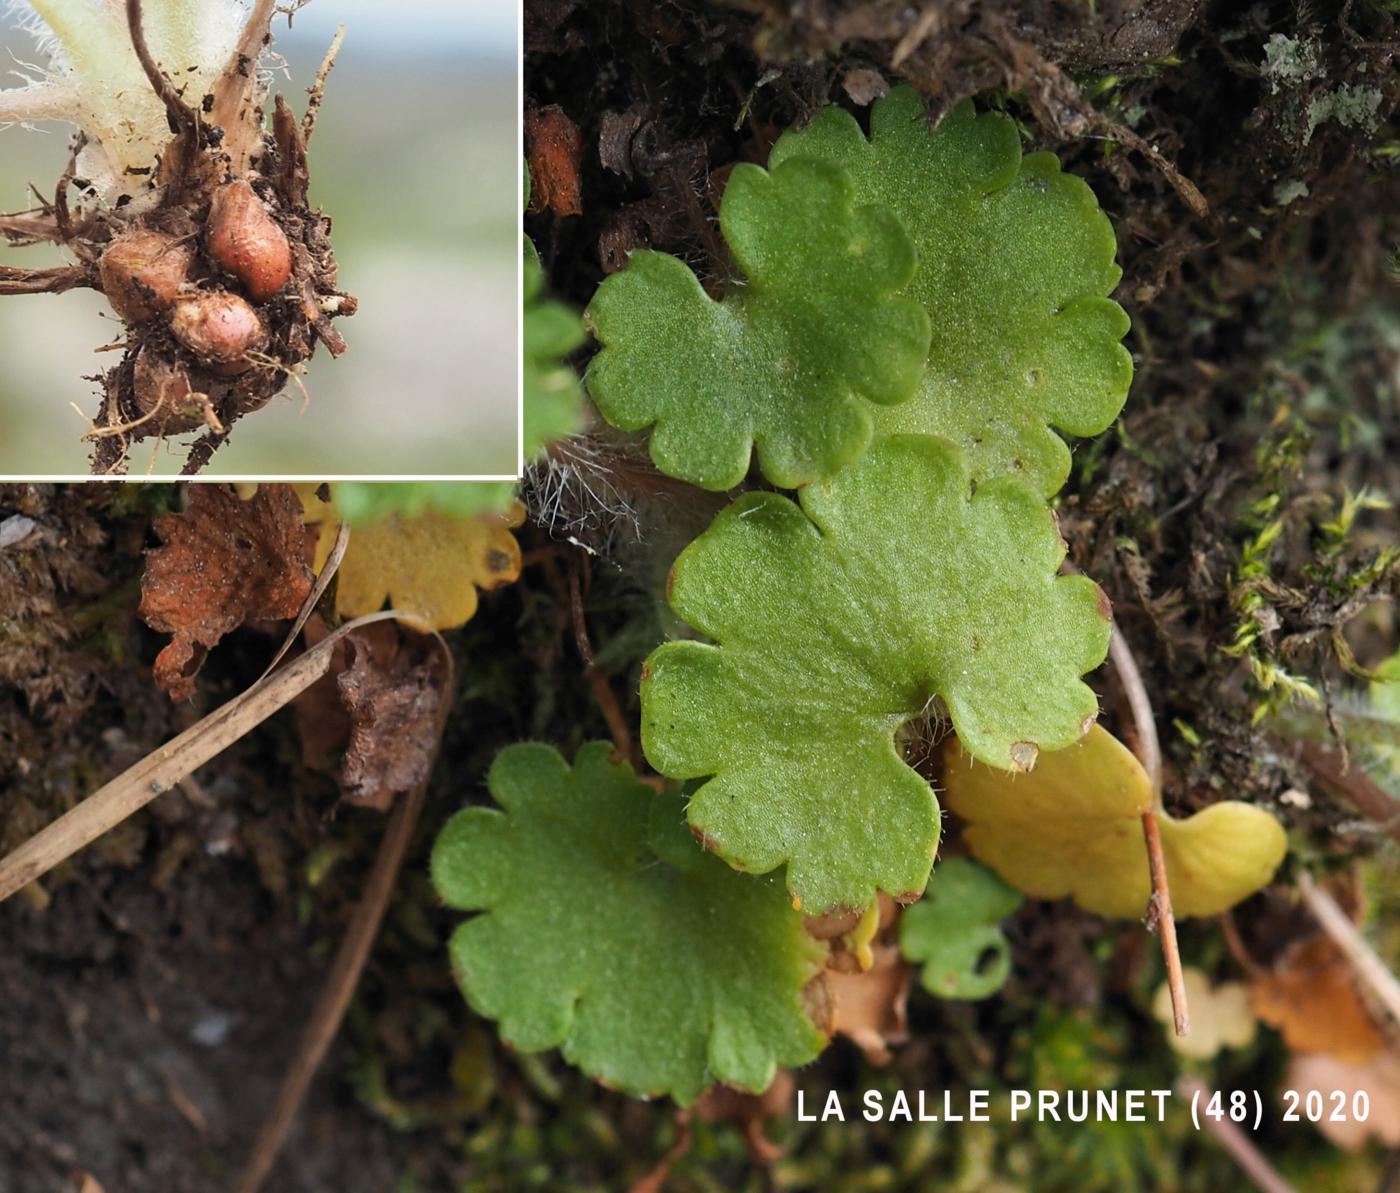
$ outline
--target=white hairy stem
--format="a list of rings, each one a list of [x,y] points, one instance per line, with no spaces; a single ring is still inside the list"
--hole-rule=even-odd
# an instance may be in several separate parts
[[[94,184],[102,201],[115,204],[123,194],[137,209],[153,199],[154,167],[171,142],[166,106],[156,94],[132,46],[124,0],[16,0],[12,7],[47,56],[46,77],[23,87],[0,91],[0,124],[21,124],[40,119],[63,119],[85,131],[89,143],[78,163],[79,173]],[[245,43],[254,42],[252,77],[272,13],[261,0],[143,0],[141,25],[152,56],[190,107],[198,110]],[[262,23],[256,34],[246,28],[250,20]]]
[[[72,88],[45,83],[18,88],[0,89],[0,125],[23,124],[46,120],[61,120],[76,124],[78,111],[78,96]]]

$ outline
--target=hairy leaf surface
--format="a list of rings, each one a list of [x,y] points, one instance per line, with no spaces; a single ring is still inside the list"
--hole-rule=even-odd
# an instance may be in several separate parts
[[[827,483],[802,489],[799,505],[775,493],[745,493],[682,553],[674,568],[670,603],[678,616],[714,642],[677,641],[655,650],[644,672],[642,736],[647,757],[662,774],[684,779],[708,777],[690,802],[689,821],[730,864],[762,874],[788,862],[788,886],[809,911],[869,904],[877,887],[897,896],[923,891],[938,838],[938,806],[928,783],[903,762],[894,733],[940,697],[969,748],[997,767],[1027,767],[1039,748],[1056,749],[1074,742],[1097,712],[1095,694],[1078,678],[1103,660],[1109,632],[1105,599],[1091,580],[1055,575],[1066,549],[1042,500],[1022,482],[1002,477],[971,490],[961,454],[949,443],[928,436],[897,436],[879,441],[863,459]]]
[[[1152,890],[1140,816],[1154,805],[1150,780],[1136,758],[1108,732],[1096,724],[1082,742],[1042,756],[1032,772],[1014,777],[977,763],[954,741],[945,752],[945,798],[951,810],[969,823],[965,838],[974,855],[1024,894],[1041,899],[1073,898],[1084,909],[1107,917],[1142,917]],[[1227,910],[1269,882],[1287,850],[1284,828],[1262,808],[1235,801],[1223,801],[1180,821],[1158,811],[1158,821],[1176,917],[1212,916]]]
[[[1120,342],[1130,326],[1124,311],[1107,297],[1119,282],[1114,232],[1086,182],[1063,172],[1049,152],[1023,157],[1013,122],[997,114],[976,115],[970,102],[957,106],[931,134],[924,105],[914,90],[902,86],[872,107],[870,139],[843,108],[825,108],[806,128],[781,136],[770,156],[770,168],[811,158],[847,167],[859,202],[885,204],[897,213],[917,245],[920,268],[904,293],[918,299],[931,319],[932,340],[916,398],[875,413],[880,431],[929,431],[951,437],[971,453],[973,476],[1019,473],[1047,496],[1059,489],[1070,471],[1069,449],[1050,427],[1076,435],[1094,435],[1109,426],[1123,405],[1132,376],[1131,358]]]
[[[549,746],[523,743],[503,750],[490,771],[489,787],[501,808],[471,807],[457,814],[440,834],[431,859],[434,882],[449,907],[482,913],[457,928],[450,943],[454,969],[468,1000],[478,1012],[499,1021],[502,1039],[527,1052],[560,1047],[567,1059],[600,1080],[638,1096],[669,1094],[686,1106],[713,1080],[757,1093],[768,1087],[778,1065],[801,1065],[816,1055],[826,1041],[804,1012],[802,989],[819,971],[825,949],[809,937],[777,878],[739,875],[701,849],[686,828],[681,797],[642,786],[628,766],[611,764],[608,743],[592,743],[580,749],[573,768]]]
[[[900,919],[900,948],[906,958],[923,965],[920,982],[929,993],[941,998],[967,1000],[986,998],[1001,988],[1011,970],[1010,950],[999,924],[1022,903],[1021,895],[976,861],[954,857],[936,866],[923,899],[905,910]]]
[[[871,437],[874,405],[896,403],[911,396],[928,349],[929,320],[915,300],[893,295],[914,276],[914,244],[891,212],[882,206],[856,206],[847,172],[825,162],[793,161],[770,173],[748,163],[734,168],[720,208],[720,226],[747,281],[732,285],[722,303],[711,300],[690,268],[673,256],[647,251],[633,253],[626,268],[603,282],[585,315],[604,348],[588,367],[587,390],[606,419],[619,428],[635,431],[653,424],[650,452],[659,469],[710,490],[731,489],[745,477],[755,445],[762,474],[776,485],[791,488],[831,475],[863,453]]]

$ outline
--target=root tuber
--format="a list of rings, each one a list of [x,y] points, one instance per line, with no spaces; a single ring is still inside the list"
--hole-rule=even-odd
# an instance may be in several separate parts
[[[194,258],[193,250],[187,243],[169,234],[146,228],[136,228],[121,235],[111,242],[100,258],[99,269],[103,290],[116,313],[127,323],[148,323],[170,308],[185,286]]]
[[[247,295],[256,303],[266,302],[285,287],[292,274],[292,251],[287,237],[247,179],[236,179],[216,191],[211,204],[207,245],[209,256],[220,266],[239,281]]]
[[[148,343],[139,352],[134,363],[133,391],[137,413],[144,419],[149,418],[161,435],[177,434],[198,429],[206,424],[199,404],[192,398],[193,390],[187,369],[165,357]]]
[[[259,315],[245,299],[226,291],[216,291],[181,299],[172,308],[170,322],[171,331],[180,342],[221,376],[234,376],[253,366],[248,354],[263,350],[267,345],[267,331]]]

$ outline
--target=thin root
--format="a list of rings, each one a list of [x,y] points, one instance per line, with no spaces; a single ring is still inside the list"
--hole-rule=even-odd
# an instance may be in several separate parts
[[[316,75],[312,87],[308,89],[309,100],[302,122],[302,140],[304,145],[309,144],[314,131],[320,107],[324,99],[325,86],[345,39],[345,25],[340,24]]]
[[[87,268],[79,266],[64,266],[40,269],[30,269],[0,265],[0,295],[59,293],[82,287],[96,288]]]

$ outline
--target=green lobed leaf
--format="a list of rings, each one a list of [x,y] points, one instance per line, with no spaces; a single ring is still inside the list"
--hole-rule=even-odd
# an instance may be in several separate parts
[[[1011,970],[1010,949],[999,924],[1019,907],[1023,897],[987,868],[970,859],[952,858],[937,866],[922,900],[904,910],[900,919],[900,949],[909,960],[923,965],[920,982],[929,993],[944,999],[971,1000],[986,998],[1001,988]]]
[[[352,526],[372,523],[394,514],[413,518],[431,510],[457,518],[468,519],[487,513],[499,513],[508,509],[514,497],[514,485],[508,482],[336,482],[331,484],[332,502],[338,514]]]
[[[916,301],[893,295],[912,278],[915,267],[914,246],[896,218],[882,206],[856,206],[847,172],[822,162],[790,161],[771,173],[747,163],[733,169],[720,209],[720,226],[746,279],[716,303],[683,261],[647,250],[633,253],[626,268],[604,280],[584,316],[603,346],[586,373],[588,392],[604,417],[619,429],[638,430],[653,424],[650,452],[659,469],[710,490],[732,489],[745,477],[755,447],[764,477],[789,489],[830,475],[862,455],[872,435],[872,409],[909,398],[917,382],[929,342],[928,319]]]
[[[1020,770],[1032,764],[1037,749],[1057,749],[1075,742],[1098,711],[1094,694],[1078,677],[1103,661],[1110,633],[1106,599],[1088,578],[1056,575],[1066,549],[1041,498],[1022,481],[999,477],[972,490],[962,455],[948,442],[928,436],[895,436],[877,442],[859,463],[800,493],[801,506],[775,493],[745,493],[681,554],[672,573],[671,605],[678,616],[716,644],[682,640],[661,646],[648,660],[642,684],[642,740],[647,757],[660,773],[680,779],[714,776],[696,790],[689,808],[690,823],[731,865],[761,873],[788,863],[788,887],[810,911],[869,904],[877,887],[897,896],[924,890],[938,838],[938,805],[927,782],[904,762],[894,742],[897,729],[941,698],[966,746],[991,765]]]
[[[563,304],[545,299],[543,269],[533,244],[526,239],[523,279],[524,304],[523,351],[524,459],[528,462],[536,458],[549,443],[577,433],[583,425],[583,396],[577,375],[564,358],[587,339],[578,313]]]
[[[635,1095],[670,1095],[686,1106],[713,1080],[758,1093],[768,1086],[778,1065],[805,1064],[826,1042],[803,1010],[802,989],[820,970],[824,949],[807,935],[779,880],[737,874],[698,846],[686,827],[681,796],[655,792],[638,782],[629,766],[612,764],[608,742],[582,746],[573,767],[552,747],[531,743],[506,748],[491,768],[488,785],[501,808],[471,807],[453,816],[434,845],[431,874],[444,901],[455,909],[484,912],[456,928],[450,945],[454,968],[468,1001],[480,1013],[498,1021],[503,1040],[526,1052],[561,1047],[566,1058],[601,1081]]]
[[[1007,472],[1022,475],[1047,496],[1058,490],[1070,472],[1070,450],[1050,426],[1075,435],[1094,435],[1110,425],[1123,405],[1132,377],[1132,359],[1121,343],[1130,320],[1108,296],[1119,282],[1114,231],[1085,181],[1062,172],[1054,155],[1040,152],[1023,158],[1013,121],[996,114],[976,115],[970,101],[956,106],[930,134],[923,102],[913,90],[901,86],[873,105],[869,140],[852,116],[841,108],[827,107],[805,128],[782,135],[771,153],[770,168],[813,157],[848,169],[859,202],[888,204],[912,234],[920,258],[917,273],[904,293],[917,298],[931,317],[932,340],[917,396],[910,402],[875,411],[879,431],[925,431],[950,437],[970,452],[973,479]]]

